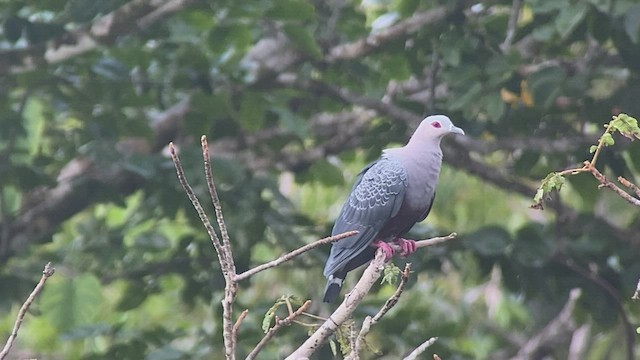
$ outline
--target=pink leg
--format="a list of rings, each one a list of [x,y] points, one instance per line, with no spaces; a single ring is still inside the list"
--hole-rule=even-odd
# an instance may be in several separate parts
[[[382,249],[385,255],[385,262],[390,260],[392,257],[394,252],[392,247],[384,241],[376,240],[371,244],[371,246]]]
[[[400,255],[401,257],[405,257],[411,254],[416,251],[416,244],[415,240],[411,240],[398,237],[393,240],[393,242],[397,245],[401,247]]]

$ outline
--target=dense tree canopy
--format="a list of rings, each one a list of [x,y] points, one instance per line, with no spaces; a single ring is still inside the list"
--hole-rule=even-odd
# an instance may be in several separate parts
[[[468,135],[444,141],[444,165],[432,214],[409,234],[416,239],[457,231],[459,239],[412,254],[413,272],[398,305],[371,330],[364,358],[399,359],[432,335],[440,338],[425,354],[437,353],[444,359],[635,359],[639,304],[630,300],[640,276],[640,209],[607,190],[588,174],[568,176],[561,192],[552,194],[542,210],[530,209],[539,181],[551,172],[581,166],[612,116],[622,112],[637,117],[640,113],[640,5],[632,0],[437,1],[433,0],[321,0],[206,1],[202,0],[18,1],[1,2],[0,89],[0,336],[9,336],[18,309],[33,288],[47,260],[57,268],[27,316],[10,358],[75,359],[223,359],[220,301],[224,283],[212,244],[178,181],[165,146],[174,141],[197,196],[208,199],[200,156],[200,135],[208,135],[214,172],[239,272],[329,234],[334,220],[357,172],[385,148],[403,143],[425,114],[445,113]],[[313,300],[309,313],[327,315],[331,308],[319,302],[324,284],[322,266],[329,249],[327,245],[241,283],[235,310],[250,309],[239,330],[238,357],[243,358],[263,336],[262,321],[267,310],[284,294]],[[640,145],[614,133],[615,144],[603,149],[597,167],[613,182],[618,175],[639,182]],[[295,324],[280,331],[262,351],[259,358],[282,359],[306,339],[309,328]],[[355,314],[355,321],[376,312],[396,287],[388,284],[375,287]],[[326,345],[317,358],[331,358],[332,348]]]

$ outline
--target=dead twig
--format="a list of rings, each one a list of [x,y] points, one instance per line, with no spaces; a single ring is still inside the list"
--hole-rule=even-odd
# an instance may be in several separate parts
[[[0,360],[5,359],[9,352],[17,336],[18,331],[21,325],[26,313],[33,302],[40,293],[49,277],[51,277],[55,272],[55,268],[52,267],[50,262],[45,265],[41,278],[31,293],[21,307],[19,311],[10,336],[9,337],[0,354]]]
[[[259,265],[236,276],[237,281],[243,280],[257,273],[276,266],[319,246],[331,243],[357,234],[359,231],[351,231],[329,237],[324,238],[303,246],[295,250],[283,255],[276,259],[266,263]]]

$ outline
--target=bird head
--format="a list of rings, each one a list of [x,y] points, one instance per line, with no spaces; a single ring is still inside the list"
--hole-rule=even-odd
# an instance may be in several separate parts
[[[464,131],[460,128],[455,126],[447,116],[443,115],[432,115],[425,118],[420,124],[410,140],[428,141],[432,141],[434,140],[439,142],[446,134],[458,134],[465,135]]]

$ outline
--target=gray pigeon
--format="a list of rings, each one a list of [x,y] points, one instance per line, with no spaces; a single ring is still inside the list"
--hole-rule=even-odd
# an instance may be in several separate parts
[[[388,261],[393,255],[393,250],[387,242],[392,241],[401,247],[400,256],[407,256],[416,250],[415,241],[399,237],[409,231],[414,225],[427,217],[433,203],[442,160],[441,139],[449,133],[464,134],[463,130],[453,125],[449,118],[443,115],[432,115],[422,121],[405,147],[385,149],[380,159],[370,164],[361,171],[333,227],[332,236],[352,230],[360,231],[356,235],[334,243],[324,269],[324,276],[328,279],[323,302],[332,302],[338,297],[342,283],[347,273],[373,259],[377,248],[382,248]]]

